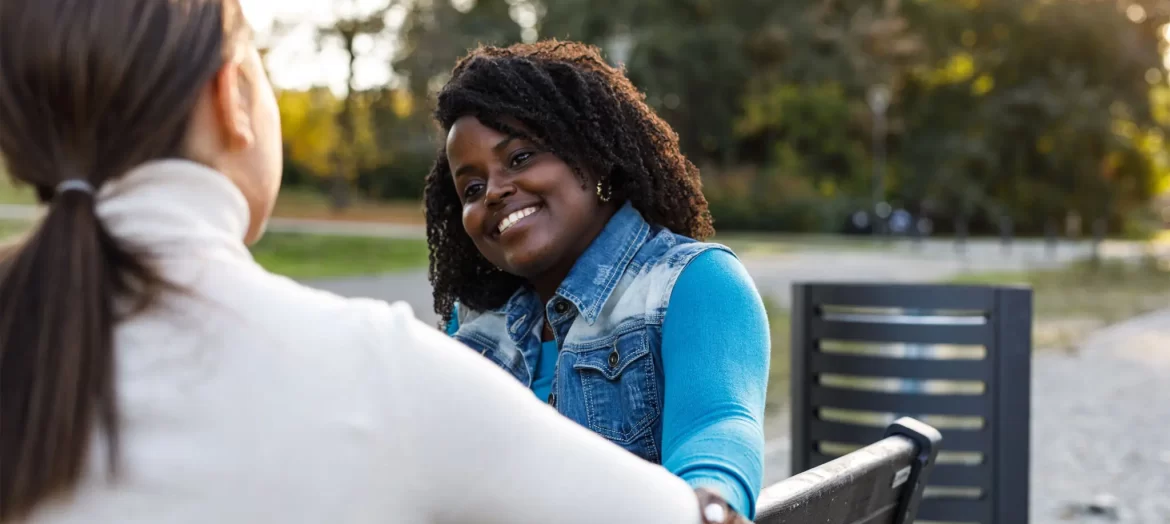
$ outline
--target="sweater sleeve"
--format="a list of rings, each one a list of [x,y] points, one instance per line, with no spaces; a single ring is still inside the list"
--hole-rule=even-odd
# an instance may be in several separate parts
[[[726,252],[712,250],[699,255],[684,270],[675,284],[664,321],[662,351],[665,378],[663,436],[663,465],[694,487],[704,487],[717,491],[745,516],[754,516],[755,502],[763,481],[763,423],[770,352],[770,334],[763,302],[746,270],[734,256]]]
[[[381,366],[387,371],[387,413],[392,431],[385,468],[397,479],[404,499],[414,501],[425,523],[542,524],[552,521],[567,524],[590,524],[613,521],[652,524],[700,524],[699,502],[688,484],[659,466],[646,462],[562,416],[535,397],[525,387],[485,359],[465,349],[444,334],[417,321],[380,322],[379,329],[397,332]]]

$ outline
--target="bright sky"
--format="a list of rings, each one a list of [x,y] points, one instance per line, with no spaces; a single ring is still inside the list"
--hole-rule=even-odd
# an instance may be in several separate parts
[[[299,22],[295,30],[278,38],[268,56],[268,65],[273,83],[280,88],[306,89],[314,85],[327,85],[336,92],[344,92],[347,66],[345,53],[335,45],[328,45],[318,52],[313,35],[313,24],[326,24],[337,16],[345,16],[370,10],[384,4],[381,0],[241,0],[245,14],[257,32],[261,41],[270,37],[274,21]],[[390,42],[377,42],[372,39],[358,40],[359,49],[355,82],[359,89],[387,84],[390,78],[389,64],[393,51]],[[400,22],[402,13],[398,13],[390,22]]]

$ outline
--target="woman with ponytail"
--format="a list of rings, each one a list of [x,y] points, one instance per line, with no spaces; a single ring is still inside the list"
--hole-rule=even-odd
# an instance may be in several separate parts
[[[338,298],[268,273],[253,260],[246,246],[260,237],[279,188],[281,167],[280,121],[272,91],[236,0],[0,0],[0,152],[13,179],[36,188],[47,212],[31,234],[0,255],[0,523],[68,524],[95,523],[589,523],[613,521],[659,524],[742,521],[718,495],[689,485],[556,414],[489,362],[413,318],[407,305]]]

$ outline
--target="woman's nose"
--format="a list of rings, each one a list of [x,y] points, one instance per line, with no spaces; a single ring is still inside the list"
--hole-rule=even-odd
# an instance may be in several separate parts
[[[509,197],[513,195],[516,191],[514,184],[505,177],[498,175],[489,177],[485,193],[485,201],[489,206],[501,204]]]

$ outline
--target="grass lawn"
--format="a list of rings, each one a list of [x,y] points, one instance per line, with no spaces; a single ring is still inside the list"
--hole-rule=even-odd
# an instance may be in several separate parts
[[[12,185],[3,172],[0,172],[0,204],[36,204],[36,199],[34,193],[30,188],[24,186],[18,187]]]
[[[1095,269],[1084,263],[1060,269],[1012,272],[973,273],[953,279],[952,283],[973,284],[1028,284],[1034,289],[1034,346],[1038,349],[1074,350],[1079,341],[1091,331],[1161,308],[1170,307],[1170,268],[1152,259],[1134,263],[1110,262]]]
[[[425,240],[354,237],[286,233],[269,233],[251,248],[253,255],[259,263],[272,272],[299,279],[329,278],[383,273],[425,267],[428,261],[428,250]]]
[[[20,221],[0,220],[0,244],[27,230],[30,225],[26,222]]]
[[[313,219],[381,222],[389,222],[401,224],[420,225],[425,223],[423,208],[421,201],[388,202],[363,200],[354,196],[349,207],[340,211],[335,211],[332,207],[327,194],[317,191],[298,188],[286,188],[280,192],[273,215],[279,217]]]
[[[768,314],[771,333],[771,354],[769,370],[769,380],[767,394],[767,408],[770,412],[775,409],[787,405],[789,399],[791,342],[790,333],[790,312],[765,298],[765,307]]]
[[[272,272],[299,279],[341,277],[383,273],[426,267],[428,260],[428,250],[425,240],[374,238],[284,233],[273,232],[265,235],[263,239],[251,248],[253,255],[259,263]],[[0,221],[0,243],[28,230],[30,224],[26,222]]]
[[[421,225],[425,223],[421,201],[392,202],[378,202],[355,199],[350,207],[339,212],[333,210],[326,194],[300,189],[283,189],[280,194],[274,212],[276,217],[379,222],[389,222],[402,224]],[[31,205],[37,203],[34,193],[27,187],[17,187],[11,184],[0,171],[0,204],[16,204]]]

